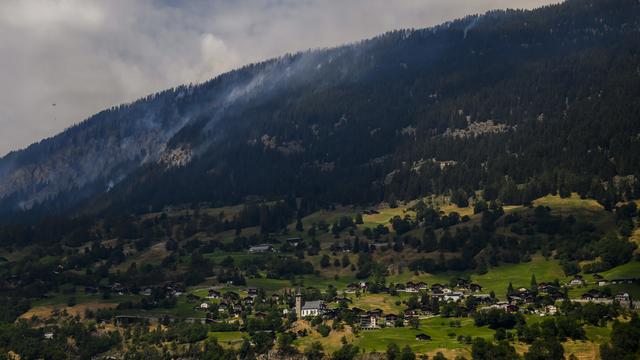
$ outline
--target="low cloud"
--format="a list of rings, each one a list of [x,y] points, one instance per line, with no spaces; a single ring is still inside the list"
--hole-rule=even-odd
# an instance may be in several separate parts
[[[496,8],[530,8],[555,2],[547,0],[408,0],[399,1],[377,0],[195,0],[189,1],[167,0],[3,0],[0,5],[0,126],[4,130],[0,136],[0,155],[52,135],[98,111],[179,84],[200,82],[236,67],[286,53],[312,48],[333,46],[369,37],[393,29],[426,27],[451,19]]]

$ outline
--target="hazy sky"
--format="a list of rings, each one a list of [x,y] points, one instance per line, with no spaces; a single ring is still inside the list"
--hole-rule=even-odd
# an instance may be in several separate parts
[[[311,48],[332,46],[365,38],[393,29],[427,27],[451,19],[498,8],[530,8],[556,2],[555,0],[234,0],[0,0],[0,155],[52,135],[102,109],[179,84],[202,81],[241,65],[290,52]]]

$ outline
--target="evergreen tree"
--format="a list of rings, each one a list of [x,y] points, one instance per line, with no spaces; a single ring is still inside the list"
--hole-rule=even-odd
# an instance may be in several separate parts
[[[539,292],[538,291],[538,285],[536,279],[535,274],[532,274],[530,284],[531,289],[530,290],[535,293]]]
[[[509,282],[506,294],[508,296],[513,296],[515,293],[515,291],[511,282]]]

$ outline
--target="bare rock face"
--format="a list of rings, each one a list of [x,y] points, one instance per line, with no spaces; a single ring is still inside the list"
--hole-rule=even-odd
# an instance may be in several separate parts
[[[162,155],[159,162],[164,165],[166,169],[185,166],[190,162],[193,157],[193,152],[191,147],[187,144],[171,149],[166,150]]]
[[[503,133],[509,130],[511,128],[504,124],[496,123],[492,120],[488,120],[481,122],[471,122],[467,128],[461,129],[447,129],[443,136],[447,137],[460,138],[475,137],[487,134],[494,134]]]

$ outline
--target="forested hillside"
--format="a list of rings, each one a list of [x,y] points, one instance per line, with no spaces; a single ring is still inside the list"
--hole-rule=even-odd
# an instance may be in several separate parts
[[[610,209],[616,201],[638,197],[640,187],[637,178],[640,167],[640,103],[639,34],[640,5],[633,0],[574,1],[530,11],[498,11],[459,20],[430,29],[394,31],[356,44],[289,55],[225,74],[204,84],[173,89],[97,115],[58,136],[0,159],[0,186],[3,212],[31,216],[59,211],[92,212],[111,209],[137,211],[157,209],[167,205],[207,201],[217,205],[239,203],[250,197],[303,197],[312,202],[370,203],[393,199],[412,199],[421,195],[484,190],[484,199],[519,205],[548,193],[567,194],[572,191],[597,199]]]

